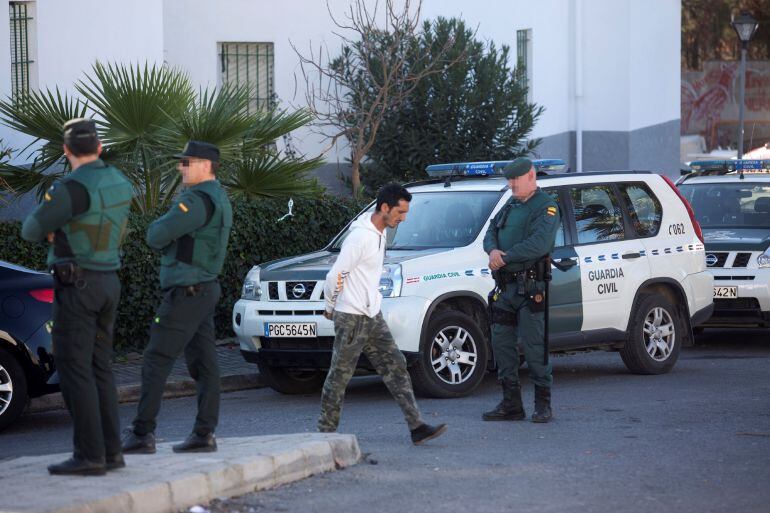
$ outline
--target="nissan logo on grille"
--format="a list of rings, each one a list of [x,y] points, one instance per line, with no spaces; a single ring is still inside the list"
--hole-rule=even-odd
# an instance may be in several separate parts
[[[306,287],[301,283],[297,283],[292,289],[292,294],[295,298],[299,299],[300,298],[304,295],[306,291]]]
[[[709,267],[713,266],[718,262],[718,258],[715,254],[711,253],[710,253],[706,255],[706,263]]]

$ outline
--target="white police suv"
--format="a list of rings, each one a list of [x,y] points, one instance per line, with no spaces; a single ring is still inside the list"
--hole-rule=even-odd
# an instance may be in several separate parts
[[[704,326],[753,326],[770,327],[770,160],[712,160],[691,163],[691,170],[678,180],[680,191],[689,200],[703,229],[706,251],[706,263],[710,272],[714,275],[714,314]]]
[[[674,366],[682,346],[692,342],[692,327],[706,320],[712,314],[713,277],[706,270],[703,236],[691,210],[672,182],[660,175],[644,172],[563,173],[564,161],[535,161],[540,187],[555,198],[562,212],[562,225],[557,233],[550,301],[550,350],[556,352],[596,349],[617,350],[630,371],[643,374],[665,373]],[[490,347],[486,296],[494,285],[481,244],[490,220],[511,195],[501,171],[505,161],[428,166],[431,180],[407,185],[413,197],[407,219],[387,234],[388,248],[380,289],[384,298],[382,310],[397,343],[406,356],[415,388],[427,396],[452,397],[470,394],[493,364]],[[323,318],[323,281],[347,233],[347,227],[322,251],[254,266],[245,279],[242,297],[233,308],[233,324],[245,360],[255,362],[270,386],[283,393],[306,393],[320,388],[329,365],[334,334],[332,322]],[[363,355],[358,363],[362,373],[372,369]],[[359,215],[372,215],[373,205]]]

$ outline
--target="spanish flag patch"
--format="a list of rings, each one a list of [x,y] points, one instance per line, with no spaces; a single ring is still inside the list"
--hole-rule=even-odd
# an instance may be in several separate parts
[[[186,213],[190,210],[189,209],[184,203],[180,202],[178,205],[180,209],[181,210],[185,213]]]
[[[557,208],[553,206],[548,206],[546,211],[547,215],[551,216],[555,216],[557,212]]]
[[[45,201],[51,201],[52,199],[52,197],[47,191],[44,196]]]

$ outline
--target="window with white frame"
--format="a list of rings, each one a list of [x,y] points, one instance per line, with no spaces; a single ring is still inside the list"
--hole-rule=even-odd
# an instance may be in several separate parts
[[[518,77],[522,85],[528,88],[527,100],[532,103],[532,29],[517,30],[517,61],[516,65]]]
[[[220,70],[220,85],[234,85],[246,87],[250,93],[249,112],[269,110],[275,106],[274,77],[274,43],[234,42],[219,42],[218,47]]]
[[[34,57],[35,53],[34,24],[34,2],[22,2],[10,1],[9,6],[10,34],[11,89],[13,98],[28,93],[30,89],[36,87],[36,74]]]

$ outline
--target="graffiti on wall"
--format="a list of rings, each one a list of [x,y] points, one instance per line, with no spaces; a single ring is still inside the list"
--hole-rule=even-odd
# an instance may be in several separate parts
[[[682,134],[703,134],[712,145],[721,143],[719,128],[732,127],[732,133],[736,130],[739,117],[738,101],[739,91],[739,63],[734,61],[707,61],[702,71],[687,71],[682,73],[681,92],[681,126]],[[747,64],[744,120],[747,133],[750,128],[759,127],[758,138],[770,133],[770,61],[752,61]]]

